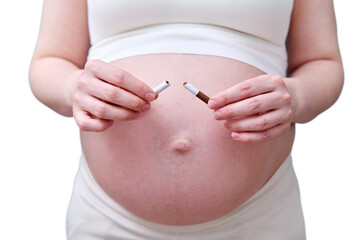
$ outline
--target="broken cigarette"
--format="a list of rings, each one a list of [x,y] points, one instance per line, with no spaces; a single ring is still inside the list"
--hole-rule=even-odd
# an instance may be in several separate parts
[[[210,98],[206,95],[197,89],[192,85],[190,83],[184,82],[183,85],[184,87],[197,97],[207,104]]]
[[[154,92],[156,96],[157,95],[164,90],[170,86],[170,83],[167,81],[165,81],[153,89]]]

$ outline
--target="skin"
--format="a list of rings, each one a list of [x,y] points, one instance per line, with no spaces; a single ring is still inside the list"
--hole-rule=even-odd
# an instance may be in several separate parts
[[[86,61],[87,53],[90,46],[87,28],[86,1],[56,0],[45,0],[40,33],[30,69],[30,83],[35,96],[42,102],[61,115],[74,117],[81,131],[83,151],[93,175],[103,189],[117,202],[135,214],[148,220],[164,224],[183,225],[204,222],[220,217],[242,204],[265,184],[291,151],[295,123],[307,123],[333,104],[340,94],[343,83],[343,70],[336,35],[336,25],[332,1],[324,0],[295,0],[287,44],[289,59],[288,76],[284,78],[274,75],[268,75],[253,67],[237,61],[219,57],[169,54],[141,56],[105,63],[99,60]],[[198,99],[183,92],[182,85],[184,78],[211,96],[207,109]],[[173,86],[163,92],[158,100],[151,88],[161,83],[160,77],[169,79]],[[204,68],[215,69],[212,74],[201,72]],[[217,76],[221,76],[224,80],[220,84]],[[162,120],[166,124],[167,128],[162,128]],[[120,157],[132,155],[131,159]],[[198,114],[194,120],[193,111]]]

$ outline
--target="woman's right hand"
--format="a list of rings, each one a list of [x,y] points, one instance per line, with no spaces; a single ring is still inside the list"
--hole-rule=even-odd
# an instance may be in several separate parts
[[[86,64],[78,81],[73,98],[73,116],[80,129],[86,131],[94,131],[98,132],[103,131],[110,127],[115,119],[123,121],[136,119],[141,113],[150,110],[150,102],[155,99],[155,94],[150,87],[127,72],[117,68],[109,64],[99,60],[89,60]]]

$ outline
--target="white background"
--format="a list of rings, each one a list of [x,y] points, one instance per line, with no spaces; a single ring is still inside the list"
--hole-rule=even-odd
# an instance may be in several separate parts
[[[65,240],[65,216],[80,155],[80,145],[77,127],[72,118],[64,118],[49,110],[34,98],[29,87],[27,74],[30,60],[36,40],[41,16],[42,0],[3,1],[0,7],[0,177],[0,239]],[[360,240],[360,234],[360,121],[360,80],[358,76],[360,48],[359,26],[360,18],[358,1],[335,0],[339,38],[345,69],[346,81],[344,89],[338,102],[329,110],[310,123],[297,126],[297,136],[293,152],[294,163],[300,184],[307,230],[308,240]]]

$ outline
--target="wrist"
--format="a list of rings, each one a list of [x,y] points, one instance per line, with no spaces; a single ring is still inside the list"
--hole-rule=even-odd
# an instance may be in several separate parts
[[[292,118],[292,123],[302,123],[301,118],[301,113],[303,108],[303,104],[299,95],[299,91],[296,91],[296,79],[292,77],[286,77],[288,78],[283,78],[283,79],[291,97],[291,103],[293,115]]]
[[[72,70],[68,75],[66,83],[67,83],[66,89],[65,94],[66,92],[65,101],[66,108],[67,110],[65,115],[70,117],[73,115],[72,111],[73,107],[73,103],[74,97],[77,87],[78,80],[84,71],[81,69],[75,69],[77,70]]]

